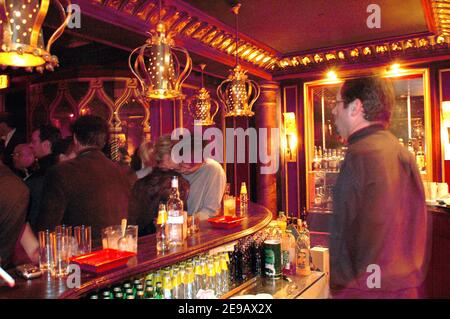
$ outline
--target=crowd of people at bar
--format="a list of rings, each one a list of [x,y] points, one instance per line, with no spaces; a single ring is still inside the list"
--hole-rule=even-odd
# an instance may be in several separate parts
[[[108,124],[102,118],[92,115],[81,116],[72,124],[72,136],[63,138],[58,128],[51,125],[42,125],[31,133],[31,139],[27,141],[24,133],[20,132],[11,114],[0,113],[0,223],[0,261],[2,266],[6,267],[28,262],[37,262],[38,254],[38,242],[35,234],[41,230],[51,229],[58,225],[88,225],[92,227],[92,236],[94,244],[100,244],[101,229],[113,225],[119,225],[123,218],[127,218],[129,224],[138,225],[140,236],[155,233],[154,225],[159,204],[167,201],[171,188],[171,180],[173,176],[178,176],[180,197],[184,203],[189,215],[196,214],[201,220],[213,216],[219,212],[226,183],[225,173],[221,165],[212,159],[204,159],[199,163],[176,163],[171,156],[172,148],[178,141],[172,140],[170,135],[163,135],[155,141],[145,141],[138,149],[137,155],[132,158],[141,165],[128,165],[111,159],[108,145],[109,137]],[[195,143],[190,145],[194,149]]]

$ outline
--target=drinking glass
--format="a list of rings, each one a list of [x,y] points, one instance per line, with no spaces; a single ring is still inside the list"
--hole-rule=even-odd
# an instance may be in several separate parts
[[[224,197],[224,216],[228,216],[235,217],[236,209],[236,197],[234,196],[226,196],[228,197]]]
[[[68,273],[68,268],[71,251],[71,247],[72,237],[55,231],[55,232],[50,233],[51,250],[52,254],[50,270],[52,277],[65,277]]]
[[[78,251],[77,253],[81,255],[83,254],[90,253],[91,251],[91,226],[88,226],[83,225],[79,226],[74,227],[74,233],[77,245],[78,245]]]
[[[39,231],[38,233],[39,247],[39,267],[41,271],[46,271],[50,270],[51,265],[52,261],[52,254],[51,247],[50,234],[49,230],[45,230],[47,231]]]

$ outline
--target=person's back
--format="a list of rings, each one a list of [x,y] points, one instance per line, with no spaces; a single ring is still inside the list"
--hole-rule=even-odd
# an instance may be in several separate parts
[[[92,237],[98,239],[102,228],[113,225],[120,224],[121,219],[127,217],[128,198],[130,189],[130,183],[121,172],[118,165],[110,160],[98,149],[87,149],[79,154],[75,159],[64,162],[50,169],[45,180],[44,191],[41,207],[41,213],[38,220],[37,227],[41,229],[51,228],[59,224],[78,225],[84,224],[92,226]]]
[[[6,265],[8,262],[13,252],[16,243],[24,226],[29,198],[29,192],[27,188],[19,178],[13,174],[11,170],[7,168],[4,164],[0,163],[0,246],[0,259],[2,260],[2,264]]]
[[[381,285],[377,291],[396,291],[420,286],[426,273],[428,244],[427,215],[422,181],[413,156],[405,147],[401,146],[396,138],[389,132],[377,126],[373,126],[356,133],[349,141],[348,151],[335,187],[335,196],[341,200],[335,202],[331,228],[332,236],[330,242],[332,254],[332,279],[331,286],[350,288],[371,291],[366,282],[372,272],[367,270],[369,265],[379,266],[381,271]]]

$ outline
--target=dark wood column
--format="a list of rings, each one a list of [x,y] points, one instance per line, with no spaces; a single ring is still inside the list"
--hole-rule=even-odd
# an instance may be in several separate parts
[[[270,135],[271,128],[279,128],[279,120],[278,101],[280,85],[276,82],[260,82],[261,90],[260,98],[256,102],[254,108],[256,119],[255,125],[258,131],[261,128],[266,128],[268,138],[267,145],[269,154],[274,151],[271,148],[272,139],[277,137]],[[261,174],[261,167],[267,165],[260,163],[260,157],[258,157],[258,162],[256,174],[256,184],[257,202],[262,205],[268,208],[274,215],[277,214],[277,176],[276,172],[272,174]],[[281,169],[281,162],[279,162],[279,169]]]

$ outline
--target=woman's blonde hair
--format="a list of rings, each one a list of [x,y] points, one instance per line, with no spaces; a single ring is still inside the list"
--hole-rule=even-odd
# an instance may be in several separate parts
[[[155,158],[156,162],[161,162],[165,154],[171,154],[171,152],[173,145],[178,141],[173,141],[170,134],[166,134],[159,137],[155,145]]]
[[[155,155],[155,146],[154,142],[150,141],[141,144],[139,150],[139,155],[141,159],[144,166],[147,167],[152,167],[156,166]]]

